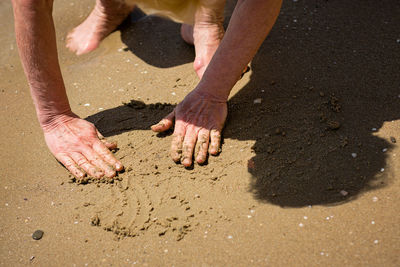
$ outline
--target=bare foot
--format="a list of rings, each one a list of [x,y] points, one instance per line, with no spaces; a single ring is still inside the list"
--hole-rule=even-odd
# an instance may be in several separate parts
[[[120,23],[127,17],[134,7],[130,5],[125,4],[124,1],[112,0],[114,1],[106,0],[96,0],[96,5],[86,20],[70,32],[67,37],[67,43],[66,45],[70,50],[78,55],[81,55],[92,51],[98,47],[101,41],[117,28]]]
[[[196,56],[194,62],[194,69],[200,79],[203,75],[222,39],[224,34],[223,21],[223,14],[224,3],[211,7],[201,6],[196,13],[194,26],[183,24],[181,28],[181,35],[184,41],[195,46],[195,50]]]

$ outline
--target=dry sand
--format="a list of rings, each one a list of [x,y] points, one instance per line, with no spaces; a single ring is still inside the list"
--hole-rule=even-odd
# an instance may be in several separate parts
[[[399,266],[400,228],[399,188],[400,166],[400,78],[399,74],[400,18],[398,1],[287,1],[273,30],[252,63],[252,68],[235,87],[229,102],[229,118],[224,133],[224,143],[219,157],[210,157],[207,165],[187,170],[167,158],[171,135],[156,136],[148,127],[166,114],[197,84],[198,80],[192,68],[193,49],[179,38],[179,25],[156,17],[147,17],[135,22],[127,21],[104,41],[99,49],[89,55],[76,57],[64,47],[66,32],[84,19],[92,7],[93,1],[80,1],[55,1],[54,15],[62,70],[73,110],[94,123],[109,138],[118,141],[120,150],[116,153],[128,170],[111,183],[70,184],[68,174],[55,160],[47,149],[37,122],[25,77],[20,64],[14,37],[11,3],[0,1],[0,120],[1,124],[0,173],[0,265],[77,266],[113,265],[224,266],[270,265],[275,266],[345,265],[352,266]],[[44,231],[43,239],[36,241],[30,236],[37,228]],[[145,102],[139,109],[126,104],[132,100]],[[233,5],[227,6],[227,22]],[[167,106],[151,105],[158,102],[172,104]]]

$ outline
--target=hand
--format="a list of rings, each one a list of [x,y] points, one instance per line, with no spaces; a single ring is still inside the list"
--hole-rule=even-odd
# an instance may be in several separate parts
[[[105,176],[110,178],[116,176],[116,171],[122,171],[123,165],[117,160],[109,149],[115,149],[118,145],[106,141],[93,124],[74,115],[63,115],[53,121],[51,126],[47,126],[43,127],[46,142],[50,150],[57,160],[61,163],[77,178],[82,178],[87,174],[92,177],[99,178]]]
[[[186,96],[184,100],[167,116],[157,124],[152,126],[151,129],[156,132],[162,132],[167,130],[172,127],[175,118],[175,125],[171,147],[171,157],[176,162],[180,162],[186,167],[191,166],[195,147],[198,152],[195,158],[196,162],[200,164],[205,162],[208,152],[212,155],[217,155],[219,151],[221,138],[221,132],[227,116],[227,106],[226,101],[217,100],[213,97],[201,92],[194,90]]]

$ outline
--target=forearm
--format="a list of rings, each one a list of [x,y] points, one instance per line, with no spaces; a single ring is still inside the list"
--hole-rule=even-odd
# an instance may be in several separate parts
[[[31,93],[36,109],[40,125],[44,128],[51,127],[55,119],[66,114],[71,114],[71,112],[66,93],[58,61],[54,25],[52,17],[52,0],[48,1],[42,0],[13,0],[16,39],[22,64],[31,89]]]
[[[209,95],[213,96],[216,100],[226,101],[231,90],[237,81],[246,66],[252,59],[270,31],[276,20],[282,3],[282,0],[239,0],[232,15],[228,28],[222,41],[198,86],[199,90]]]

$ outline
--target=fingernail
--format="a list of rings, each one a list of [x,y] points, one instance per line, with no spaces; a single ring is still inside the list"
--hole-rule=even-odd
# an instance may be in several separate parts
[[[104,176],[104,173],[102,172],[97,172],[94,174],[95,178],[100,178]]]
[[[123,165],[121,163],[117,162],[115,165],[115,167],[117,171],[121,171],[123,169]]]
[[[196,159],[197,163],[201,164],[204,163],[205,159],[203,156],[201,156],[197,157],[197,161]]]
[[[191,164],[190,160],[188,158],[184,158],[182,159],[182,163],[185,167],[189,167]]]

